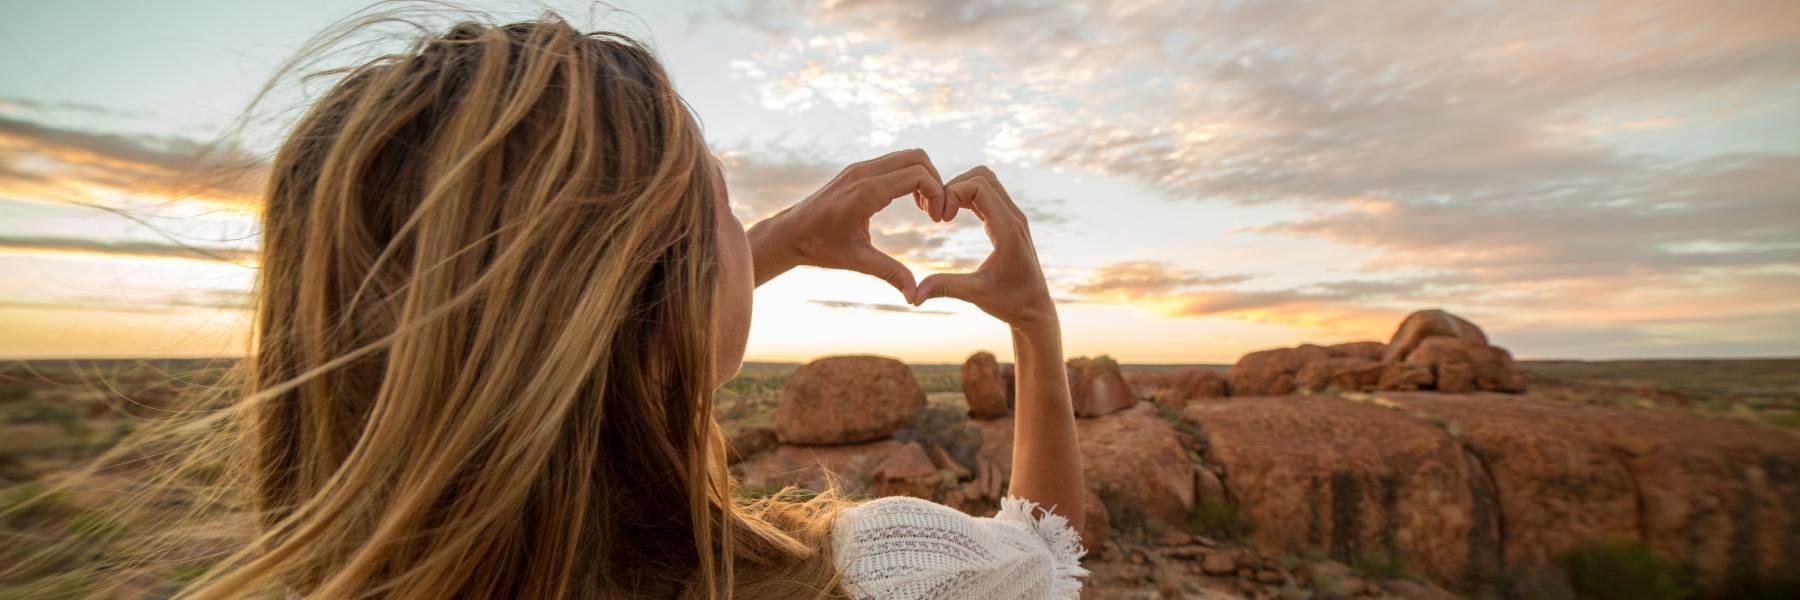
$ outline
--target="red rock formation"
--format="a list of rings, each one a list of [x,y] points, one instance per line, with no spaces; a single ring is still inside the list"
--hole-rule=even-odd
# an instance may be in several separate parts
[[[1140,404],[1129,409],[1101,417],[1077,420],[1085,478],[1089,490],[1097,493],[1114,514],[1127,517],[1133,522],[1154,519],[1165,524],[1183,523],[1194,501],[1195,483],[1192,467],[1174,429],[1149,404]],[[1009,418],[978,422],[984,435],[977,461],[995,471],[995,479],[1010,479],[1013,421]],[[982,481],[981,466],[977,467],[976,481]]]
[[[728,464],[735,464],[746,458],[775,447],[778,442],[778,437],[773,429],[765,427],[750,427],[742,430],[728,438],[727,443]]]
[[[1387,408],[1329,397],[1308,396],[1196,403],[1184,410],[1184,418],[1202,427],[1210,444],[1208,460],[1224,466],[1226,487],[1239,508],[1257,521],[1256,541],[1291,552],[1318,547],[1347,563],[1379,556],[1393,556],[1422,574],[1441,581],[1457,581],[1476,570],[1491,570],[1496,557],[1471,550],[1471,540],[1495,539],[1499,521],[1478,491],[1486,479],[1464,459],[1464,449],[1441,429]]]
[[[1489,346],[1488,339],[1479,327],[1462,318],[1438,309],[1429,309],[1413,313],[1404,320],[1388,343],[1382,357],[1381,362],[1395,362],[1405,359],[1423,340],[1433,337],[1451,337],[1461,339],[1477,346]]]
[[[1109,537],[1110,529],[1108,510],[1103,500],[1092,491],[1088,491],[1085,496],[1084,517],[1084,522],[1082,527],[1078,532],[1081,538],[1081,543],[1090,555],[1098,555]]]
[[[838,356],[816,360],[794,371],[783,385],[774,418],[774,427],[781,442],[791,444],[841,444],[878,440],[909,424],[914,412],[926,404],[925,394],[906,364],[893,359],[873,356]]]
[[[1424,338],[1404,359],[1403,364],[1425,367],[1431,371],[1434,390],[1445,393],[1463,393],[1475,390],[1517,392],[1524,392],[1523,378],[1516,373],[1512,357],[1506,350],[1457,337],[1440,336]]]
[[[990,419],[1004,416],[1011,411],[1006,388],[1012,385],[1011,380],[1001,380],[998,362],[992,353],[982,351],[971,355],[964,363],[961,370],[961,383],[964,396],[969,407],[968,413],[971,418],[982,419]]]
[[[1461,393],[1475,390],[1521,392],[1525,389],[1523,378],[1516,373],[1511,355],[1506,350],[1488,345],[1486,335],[1471,322],[1439,310],[1426,310],[1409,316],[1394,334],[1392,343],[1353,342],[1324,347],[1308,344],[1293,348],[1270,349],[1247,354],[1232,367],[1229,379],[1231,396],[1273,396],[1298,392],[1327,390],[1356,391],[1433,389],[1447,393]]]
[[[840,488],[849,493],[863,493],[872,492],[864,482],[874,482],[873,472],[889,454],[905,444],[892,439],[886,439],[870,443],[826,446],[781,445],[769,452],[750,458],[733,467],[744,486],[772,489],[790,485],[820,491],[826,488],[828,475],[834,476]]]
[[[934,500],[938,498],[938,491],[942,478],[923,446],[916,442],[908,442],[887,450],[871,473],[878,494],[885,496],[901,495]]]
[[[1316,547],[1345,562],[1388,554],[1433,580],[1466,589],[1501,572],[1553,562],[1579,545],[1615,541],[1642,541],[1666,556],[1697,565],[1705,583],[1716,586],[1735,576],[1784,574],[1800,555],[1800,445],[1791,432],[1675,413],[1577,405],[1527,397],[1495,402],[1492,396],[1417,392],[1382,394],[1390,408],[1326,396],[1241,399],[1191,404],[1182,414],[1206,433],[1209,463],[1223,468],[1225,493],[1260,524],[1255,539],[1269,547],[1295,553]]]
[[[1503,403],[1472,401],[1470,397],[1420,393],[1383,396],[1415,413],[1455,427],[1494,485],[1497,494],[1495,504],[1507,529],[1498,550],[1509,562],[1552,562],[1579,543],[1636,538],[1638,533],[1635,485],[1631,474],[1606,442],[1603,430],[1558,416],[1577,408],[1526,398],[1513,399]]]
[[[1454,424],[1494,477],[1506,527],[1503,550],[1509,564],[1558,555],[1578,544],[1609,540],[1640,540],[1666,556],[1695,563],[1707,585],[1717,586],[1733,576],[1792,574],[1792,565],[1800,561],[1800,443],[1793,432],[1669,412],[1577,405],[1526,397],[1496,403],[1474,396],[1431,394],[1394,394],[1392,399],[1411,411]]]
[[[1100,496],[1115,515],[1132,517],[1123,523],[1115,521],[1114,526],[1130,525],[1133,520],[1154,521],[1169,525],[1185,523],[1187,511],[1193,507],[1195,490],[1192,466],[1172,427],[1148,404],[1139,405],[1101,418],[1077,420],[1077,426],[1087,487]]]
[[[1376,361],[1357,357],[1337,357],[1307,363],[1294,376],[1295,385],[1300,388],[1317,391],[1333,388],[1345,391],[1367,391],[1377,389],[1384,370],[1384,365]]]
[[[1241,358],[1231,369],[1228,377],[1231,396],[1267,396],[1288,394],[1298,390],[1294,377],[1308,363],[1331,358],[1331,351],[1318,345],[1307,344],[1294,348],[1280,348],[1249,353]]]
[[[1228,386],[1225,378],[1210,368],[1188,368],[1176,370],[1131,373],[1124,377],[1136,394],[1179,409],[1188,401],[1224,397],[1228,395]]]
[[[1355,358],[1378,363],[1383,361],[1386,345],[1380,342],[1370,341],[1362,341],[1337,344],[1327,347],[1334,357]]]
[[[1090,418],[1110,414],[1130,407],[1137,401],[1131,389],[1124,379],[1116,362],[1106,355],[1096,358],[1082,357],[1068,360],[1067,367],[1072,402],[1076,417]]]

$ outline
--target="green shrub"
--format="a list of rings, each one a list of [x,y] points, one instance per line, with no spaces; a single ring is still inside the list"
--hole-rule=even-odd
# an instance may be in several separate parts
[[[1352,564],[1353,569],[1366,578],[1392,579],[1409,577],[1401,560],[1397,557],[1383,554],[1366,555],[1358,557]]]
[[[1230,503],[1220,499],[1209,498],[1197,501],[1189,514],[1188,525],[1190,531],[1211,537],[1228,540],[1240,539],[1254,533],[1257,525],[1252,518],[1242,514]]]
[[[1563,557],[1571,585],[1578,598],[1597,600],[1680,600],[1695,597],[1699,591],[1696,574],[1691,565],[1684,565],[1658,555],[1640,542],[1621,542],[1585,545],[1572,550]]]

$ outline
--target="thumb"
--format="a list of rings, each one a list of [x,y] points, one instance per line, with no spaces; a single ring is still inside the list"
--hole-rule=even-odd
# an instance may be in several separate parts
[[[919,285],[913,304],[918,305],[929,299],[941,297],[955,298],[973,303],[973,296],[979,282],[974,274],[966,273],[940,273],[927,276]]]
[[[916,290],[915,279],[910,269],[894,258],[868,245],[863,245],[853,252],[851,263],[852,270],[882,279],[902,293],[904,297],[911,298]]]

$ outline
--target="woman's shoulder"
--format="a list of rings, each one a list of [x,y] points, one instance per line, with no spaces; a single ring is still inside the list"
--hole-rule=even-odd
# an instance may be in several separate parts
[[[1078,563],[1084,553],[1077,534],[1064,518],[1021,498],[1007,497],[994,517],[974,517],[938,503],[910,497],[888,497],[861,504],[841,512],[833,529],[833,551],[848,588],[858,598],[945,600],[965,598],[1073,598],[1079,596],[1080,578],[1088,573]]]

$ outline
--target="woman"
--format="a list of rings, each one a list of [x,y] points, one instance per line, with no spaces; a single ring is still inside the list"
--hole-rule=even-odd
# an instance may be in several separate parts
[[[1012,598],[1074,597],[1082,573],[1075,534],[1084,494],[1055,311],[1023,215],[985,167],[943,181],[923,151],[902,151],[851,165],[817,193],[746,231],[731,213],[719,166],[660,65],[643,47],[616,34],[585,35],[552,18],[494,28],[470,23],[349,71],[301,120],[275,156],[266,201],[250,393],[239,405],[260,537],[188,592],[199,598],[233,598],[266,590],[301,597]],[[915,304],[940,296],[969,302],[1012,327],[1019,376],[1012,495],[996,519],[978,519],[920,499],[885,499],[859,504],[835,497],[736,500],[710,398],[741,365],[754,287],[800,265],[855,270],[884,278]],[[916,285],[907,269],[869,244],[869,216],[907,195],[935,222],[972,210],[996,246],[993,256],[974,273],[932,275]]]

